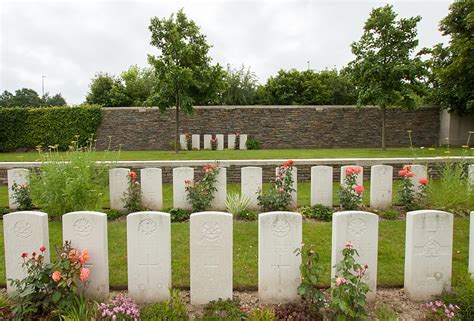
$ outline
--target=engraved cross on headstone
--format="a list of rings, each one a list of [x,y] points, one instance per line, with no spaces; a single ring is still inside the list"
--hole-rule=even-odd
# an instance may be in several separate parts
[[[271,267],[277,269],[278,275],[278,283],[279,291],[281,291],[282,279],[282,274],[281,276],[282,268],[290,268],[290,265],[287,263],[283,263],[282,260],[282,256],[286,257],[288,256],[290,252],[289,252],[288,248],[276,248],[275,251],[278,258],[276,263],[272,263]]]
[[[208,273],[209,278],[210,276],[210,281],[213,282],[214,280],[214,275],[215,277],[214,271],[219,268],[219,265],[217,264],[212,263],[212,257],[209,257],[208,263],[204,265],[204,269],[205,267]]]
[[[144,268],[146,268],[147,282],[148,286],[150,283],[150,269],[152,268],[157,269],[159,265],[158,263],[150,263],[149,256],[151,255],[147,254],[146,257],[146,263],[138,263],[139,267]]]

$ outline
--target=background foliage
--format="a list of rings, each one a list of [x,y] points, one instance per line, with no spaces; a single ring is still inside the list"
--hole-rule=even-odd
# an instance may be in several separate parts
[[[33,149],[40,144],[45,146],[58,144],[58,148],[62,150],[67,149],[71,141],[78,135],[80,145],[84,145],[91,135],[95,133],[102,119],[100,107],[91,105],[86,105],[79,107],[54,107],[34,108],[16,107],[0,108],[0,151],[4,152],[14,150],[20,148]]]

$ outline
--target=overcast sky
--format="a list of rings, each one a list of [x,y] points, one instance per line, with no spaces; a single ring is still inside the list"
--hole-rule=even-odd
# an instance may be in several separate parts
[[[295,68],[301,70],[308,69],[307,60],[311,69],[341,68],[353,59],[349,45],[360,38],[363,26],[372,8],[391,3],[400,17],[422,16],[419,26],[420,47],[431,46],[436,43],[448,41],[438,30],[438,23],[448,12],[450,1],[296,1],[258,0],[248,1],[198,1],[163,1],[109,1],[103,0],[47,1],[0,0],[1,20],[0,29],[0,91],[12,91],[24,87],[33,88],[41,95],[41,78],[45,76],[45,90],[52,94],[61,92],[69,104],[83,103],[91,78],[99,71],[118,74],[133,64],[143,67],[147,65],[147,54],[156,54],[156,49],[149,45],[150,37],[148,27],[151,16],[168,17],[182,7],[186,14],[198,24],[212,46],[210,53],[214,60],[224,66],[228,63],[236,67],[242,64],[251,68],[262,84],[280,69]]]

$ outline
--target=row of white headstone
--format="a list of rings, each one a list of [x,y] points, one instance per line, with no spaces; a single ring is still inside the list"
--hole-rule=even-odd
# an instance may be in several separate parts
[[[375,165],[371,167],[370,187],[370,208],[381,210],[388,208],[392,205],[393,177],[393,167],[388,165]],[[329,166],[312,166],[311,171],[311,205],[320,204],[329,207],[333,207],[333,168]],[[153,210],[163,209],[162,172],[161,168],[146,168],[140,170],[142,197],[144,207]],[[249,209],[258,209],[258,195],[262,188],[262,167],[241,167],[241,194],[249,198]],[[130,170],[126,168],[114,168],[109,171],[110,201],[110,209],[124,210],[124,194],[128,187],[128,174]],[[189,167],[178,167],[173,169],[173,208],[191,209],[191,205],[187,198],[185,187],[185,180],[194,180],[194,169]],[[215,197],[211,205],[212,210],[226,210],[225,202],[227,195],[227,181],[226,168],[221,168],[217,177]],[[14,183],[21,184],[26,183],[30,172],[26,169],[10,169],[8,173],[9,205],[11,209],[16,209],[17,205],[13,197],[12,187]],[[427,177],[427,168],[423,165],[412,165],[412,171],[414,175],[411,179],[416,193],[420,190],[419,178]],[[357,183],[363,186],[363,166],[341,166],[340,184],[344,184],[345,175],[347,167],[357,167],[360,171],[357,177]],[[291,194],[293,201],[290,208],[296,209],[297,205],[297,168],[293,166],[292,171],[295,191]],[[474,186],[474,165],[469,165],[469,177],[471,185]]]
[[[421,210],[407,213],[405,253],[405,268],[404,287],[409,298],[416,301],[428,300],[445,290],[450,292],[452,267],[453,215],[446,212],[431,210]],[[127,215],[128,292],[130,296],[140,303],[161,301],[168,298],[171,285],[171,241],[170,214],[161,212],[138,212]],[[232,298],[233,284],[233,222],[231,214],[220,212],[202,212],[192,214],[190,220],[190,284],[191,304],[205,304],[211,300]],[[291,212],[271,212],[258,215],[258,290],[260,303],[278,303],[298,301],[297,288],[300,283],[300,270],[301,258],[294,251],[302,246],[302,218],[300,214]],[[79,250],[88,249],[90,256],[87,267],[91,269],[90,278],[83,290],[91,298],[102,300],[109,295],[107,221],[105,213],[83,211],[65,214],[62,219],[64,241],[71,241],[73,247]],[[332,277],[338,276],[333,266],[342,258],[341,252],[350,240],[359,254],[355,261],[363,265],[368,264],[368,270],[363,280],[369,285],[368,301],[375,300],[377,281],[378,239],[378,215],[357,210],[334,213],[332,225]],[[42,246],[49,248],[48,219],[46,213],[26,211],[4,215],[4,232],[6,273],[7,279],[21,279],[26,275],[21,266],[23,252],[37,251]],[[474,212],[472,212],[470,226],[469,272],[474,275]],[[15,290],[7,284],[8,292]],[[49,261],[48,250],[45,261]]]
[[[247,149],[246,145],[248,136],[247,134],[238,134],[240,135],[232,134],[228,134],[227,139],[227,149],[236,149],[236,143],[239,138],[239,149],[243,150]],[[193,150],[201,150],[200,138],[200,134],[193,134],[191,137],[191,145]],[[205,134],[203,137],[203,149],[208,150],[212,150],[212,139],[213,135],[209,134]],[[224,134],[217,134],[213,136],[217,139],[216,146],[216,150],[224,150]],[[186,137],[186,135],[180,134],[180,150],[187,150],[188,148]]]

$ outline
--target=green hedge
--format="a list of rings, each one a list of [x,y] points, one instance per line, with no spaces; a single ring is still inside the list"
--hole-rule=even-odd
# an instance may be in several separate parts
[[[22,148],[32,149],[39,145],[47,146],[58,144],[60,149],[67,149],[75,135],[79,135],[79,142],[82,146],[91,135],[96,133],[97,129],[101,122],[102,116],[100,107],[93,105],[87,105],[78,107],[42,107],[32,108],[22,107],[0,108],[0,151],[4,152]]]

